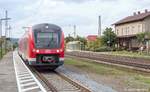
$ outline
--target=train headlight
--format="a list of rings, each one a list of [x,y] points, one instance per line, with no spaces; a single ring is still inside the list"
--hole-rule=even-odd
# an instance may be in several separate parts
[[[35,52],[37,50],[34,49],[31,51]]]
[[[59,50],[55,50],[58,52],[59,52]]]
[[[39,53],[39,50],[36,50],[37,53]]]
[[[62,50],[64,49],[60,49],[60,52],[64,51]]]

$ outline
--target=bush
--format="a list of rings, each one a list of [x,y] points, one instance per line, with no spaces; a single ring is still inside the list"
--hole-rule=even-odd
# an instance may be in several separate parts
[[[102,47],[96,48],[95,51],[98,52],[104,52],[109,51],[113,51],[113,49],[109,47],[104,46]]]
[[[115,51],[123,51],[127,49],[124,48],[115,48]]]

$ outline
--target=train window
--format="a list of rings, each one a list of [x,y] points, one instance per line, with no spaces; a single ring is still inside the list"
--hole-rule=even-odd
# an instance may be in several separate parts
[[[59,46],[59,36],[58,32],[35,32],[35,40],[36,48],[58,48]]]

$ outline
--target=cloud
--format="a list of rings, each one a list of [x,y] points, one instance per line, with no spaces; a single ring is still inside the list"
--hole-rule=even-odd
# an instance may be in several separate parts
[[[57,1],[69,3],[82,3],[90,1],[96,1],[94,0],[54,0]]]
[[[72,25],[76,25],[77,27],[77,33],[83,36],[85,36],[89,34],[97,34],[98,24],[98,16],[101,15],[102,19],[102,29],[103,29],[108,26],[121,19],[122,18],[133,14],[133,12],[146,9],[150,9],[150,1],[148,0],[23,0],[25,1],[19,0],[8,0],[4,1],[0,1],[0,8],[4,10],[7,9],[9,10],[9,16],[12,18],[11,23],[13,27],[13,29],[12,29],[14,37],[19,37],[22,35],[23,31],[22,27],[25,26],[30,26],[39,23],[47,22],[56,24],[62,27],[65,33],[66,36],[70,33],[72,33],[73,29]],[[0,11],[0,16],[4,16],[4,14],[3,13],[2,15]]]

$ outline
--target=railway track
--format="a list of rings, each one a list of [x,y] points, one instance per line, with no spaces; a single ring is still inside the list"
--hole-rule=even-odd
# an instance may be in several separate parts
[[[51,71],[43,69],[45,70],[39,70],[32,67],[31,69],[40,79],[41,80],[43,81],[51,92],[91,92],[89,89],[76,81],[75,81],[68,77],[63,74],[60,73],[56,71]]]
[[[106,55],[93,52],[75,51],[71,51],[73,52],[66,52],[66,56],[75,56],[77,58],[79,57],[80,58],[93,60],[98,63],[101,63],[115,65],[120,66],[133,69],[146,72],[150,72],[150,61],[142,59],[131,58],[123,57],[114,56],[110,55]]]
[[[16,71],[16,75],[18,87],[18,91],[21,92],[27,92],[25,91],[32,92],[91,92],[87,87],[76,81],[63,74],[56,71],[50,71],[50,69],[46,69],[39,67],[41,68],[33,67],[29,67],[24,63],[22,58],[16,53],[18,52],[15,52],[14,57],[15,57],[14,60],[15,64],[14,66]],[[26,83],[28,84],[23,83],[22,85],[22,81],[27,81]],[[30,75],[34,77],[33,78],[31,77],[30,79]],[[22,75],[21,75],[18,73],[23,73]],[[21,79],[25,79],[27,80],[19,80]],[[21,78],[19,77],[17,76],[21,76]],[[43,81],[44,85],[42,83]],[[35,91],[32,90],[37,90]],[[25,72],[25,75],[24,73]],[[22,77],[23,75],[23,78]],[[37,82],[34,82],[35,81]]]

